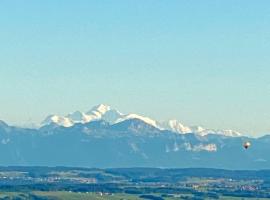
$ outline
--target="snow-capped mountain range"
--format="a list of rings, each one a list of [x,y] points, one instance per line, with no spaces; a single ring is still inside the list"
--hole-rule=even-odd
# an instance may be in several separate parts
[[[101,104],[84,113],[77,111],[64,116],[51,115],[44,120],[42,126],[38,128],[26,128],[11,126],[0,120],[0,165],[14,166],[18,165],[55,166],[67,166],[113,168],[130,167],[166,167],[171,168],[184,167],[203,167],[237,169],[265,169],[270,167],[269,153],[270,149],[270,135],[266,135],[258,138],[251,138],[229,130],[214,130],[201,127],[186,126],[175,120],[169,120],[166,122],[161,122],[142,116],[135,114],[124,114],[105,105]],[[247,149],[242,146],[248,141],[252,146]]]
[[[116,124],[128,120],[133,119],[137,119],[141,120],[150,125],[161,130],[168,130],[180,134],[193,133],[198,135],[203,136],[210,134],[214,134],[235,137],[242,136],[239,132],[231,130],[216,130],[204,128],[200,126],[187,126],[183,125],[180,121],[176,120],[171,120],[160,122],[147,117],[136,114],[124,114],[115,109],[112,109],[109,105],[100,104],[95,106],[87,112],[83,113],[85,112],[76,111],[65,116],[49,115],[41,124],[41,126],[45,126],[53,123],[64,127],[71,127],[76,124],[80,123],[83,124],[88,123],[92,121],[104,120],[110,124]]]

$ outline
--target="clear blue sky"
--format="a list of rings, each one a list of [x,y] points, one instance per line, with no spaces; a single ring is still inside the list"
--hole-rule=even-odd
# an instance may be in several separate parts
[[[10,123],[20,124],[31,121],[38,122],[50,113],[63,114],[76,110],[86,111],[96,104],[101,103],[109,104],[123,112],[133,112],[161,120],[176,118],[188,125],[201,125],[212,128],[228,128],[255,135],[270,133],[270,1],[266,0],[257,1],[245,0],[208,0],[204,1],[188,0],[118,0],[114,1],[104,0],[45,0],[12,1],[2,0],[0,4],[0,118]]]

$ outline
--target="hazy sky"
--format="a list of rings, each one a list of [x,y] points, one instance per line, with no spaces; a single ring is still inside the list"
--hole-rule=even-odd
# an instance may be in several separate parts
[[[208,0],[203,1],[189,0],[84,0],[27,0],[0,0],[0,118],[9,123],[18,124],[38,122],[51,113],[62,114],[77,110],[86,111],[96,104],[105,103],[124,112],[133,112],[161,120],[177,118],[187,125],[202,125],[210,128],[233,129],[249,134],[258,135],[270,132],[270,1],[238,0]]]

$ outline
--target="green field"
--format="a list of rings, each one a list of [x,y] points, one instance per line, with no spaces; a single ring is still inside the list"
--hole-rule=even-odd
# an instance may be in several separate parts
[[[15,200],[46,200],[97,200],[141,200],[143,199],[136,195],[120,194],[109,194],[91,193],[67,192],[68,191],[56,191],[46,192],[36,191],[34,192],[25,193],[21,192],[1,192],[0,195],[0,199],[10,200],[14,199]],[[232,197],[222,197],[222,196],[218,199],[223,200],[266,200],[266,198],[254,198]],[[165,200],[184,200],[184,198],[178,197],[177,198],[171,197],[166,197]],[[209,200],[212,198],[208,198],[205,200]],[[156,196],[160,196],[157,193]]]
[[[50,200],[108,200],[137,200],[141,200],[139,197],[125,194],[102,194],[102,195],[98,193],[81,193],[58,191],[60,192],[45,192],[38,191],[34,192],[28,193],[19,192],[1,192],[0,195],[0,199],[14,199],[19,200],[19,199],[23,200],[30,199],[37,199],[39,198],[43,200],[47,199]]]
[[[84,193],[66,192],[34,192],[37,196],[46,197],[50,197],[53,199],[66,200],[90,200],[88,199],[95,200],[101,200],[105,199],[114,200],[118,200],[122,199],[123,200],[137,200],[141,198],[137,198],[139,197],[123,194],[114,194],[108,195],[104,194],[101,196],[100,194],[92,193]]]

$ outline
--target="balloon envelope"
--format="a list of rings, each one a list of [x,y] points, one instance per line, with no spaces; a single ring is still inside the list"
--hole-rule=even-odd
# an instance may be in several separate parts
[[[251,146],[251,143],[249,142],[245,142],[243,145],[244,148],[247,149]]]

